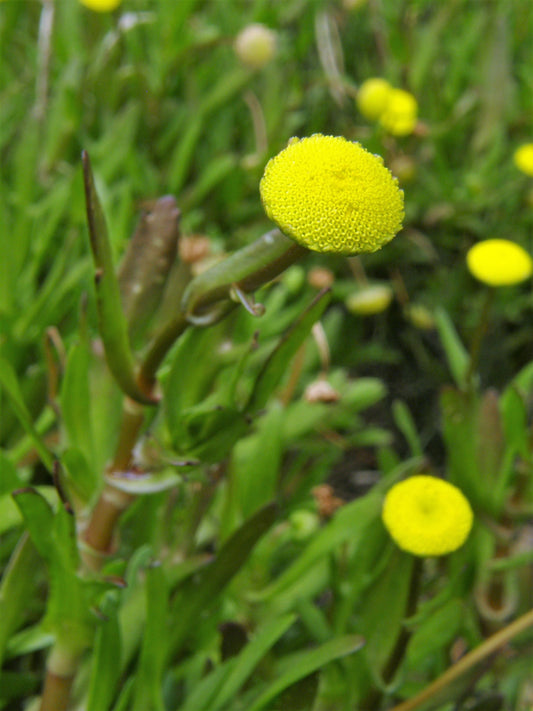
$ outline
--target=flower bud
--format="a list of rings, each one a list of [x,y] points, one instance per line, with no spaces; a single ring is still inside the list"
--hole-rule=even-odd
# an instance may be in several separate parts
[[[234,48],[237,55],[244,65],[252,69],[259,69],[266,65],[273,57],[276,51],[276,33],[260,23],[254,23],[244,28],[237,37],[234,44]]]
[[[328,381],[323,378],[319,378],[308,385],[305,390],[304,397],[307,402],[312,403],[336,403],[340,398],[339,394]]]
[[[357,106],[362,115],[366,118],[372,121],[378,120],[385,110],[388,102],[389,96],[392,90],[391,86],[385,79],[379,78],[370,78],[362,83],[357,93],[356,100]]]
[[[410,93],[401,89],[392,89],[388,95],[386,107],[379,118],[381,124],[386,131],[395,136],[405,136],[411,134],[417,124],[418,105],[415,97]]]
[[[362,316],[372,315],[386,311],[392,300],[393,292],[390,286],[383,284],[369,285],[359,289],[348,296],[345,302],[347,308],[352,314]]]
[[[333,284],[335,276],[331,270],[324,267],[315,267],[309,270],[307,277],[309,285],[318,290],[329,287]]]

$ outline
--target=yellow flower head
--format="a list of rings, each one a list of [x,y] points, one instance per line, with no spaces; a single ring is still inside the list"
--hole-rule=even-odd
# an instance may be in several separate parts
[[[90,9],[97,12],[109,12],[114,10],[121,4],[122,0],[80,0],[81,4]]]
[[[475,244],[468,252],[466,258],[468,269],[477,279],[491,286],[503,286],[516,284],[530,277],[533,271],[533,261],[529,254],[519,245],[511,241],[503,239],[489,239]]]
[[[514,162],[517,168],[527,175],[533,177],[533,143],[528,143],[520,146],[515,152],[513,156]]]
[[[370,78],[362,83],[357,93],[356,102],[359,110],[364,117],[372,121],[379,119],[386,107],[392,88],[390,84],[384,79],[380,78]]]
[[[418,104],[416,100],[412,94],[401,89],[391,89],[388,95],[386,105],[384,110],[380,116],[380,124],[391,134],[397,136],[403,136],[411,134],[417,123]]]
[[[468,501],[459,489],[446,481],[428,475],[415,475],[393,486],[386,495],[382,512],[382,519],[391,536],[398,546],[409,553],[420,556],[435,556],[447,554],[459,548],[465,541],[472,527],[473,513]]]
[[[348,141],[344,138],[317,134],[302,139],[292,138],[286,148],[268,162],[260,184],[261,197],[266,213],[284,233],[305,247],[314,251],[347,254],[376,251],[391,240],[401,228],[404,215],[403,191],[398,187],[397,181],[385,167],[382,158],[366,151],[360,144]]]

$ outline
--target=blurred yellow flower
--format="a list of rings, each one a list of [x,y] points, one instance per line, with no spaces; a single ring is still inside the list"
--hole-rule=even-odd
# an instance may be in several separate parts
[[[79,0],[81,4],[90,9],[97,12],[109,12],[114,10],[121,4],[122,0]]]
[[[459,548],[467,538],[473,525],[473,513],[469,502],[458,488],[443,480],[427,475],[415,475],[393,486],[386,495],[382,512],[382,519],[392,538],[401,549],[418,556],[435,556],[447,554]]]
[[[530,255],[519,245],[511,241],[503,239],[490,239],[478,243],[471,247],[466,256],[467,265],[469,270],[475,278],[491,286],[500,286],[513,285],[525,280],[530,277],[533,271],[533,261]]]
[[[244,28],[237,37],[234,44],[234,49],[238,57],[244,64],[252,69],[259,69],[268,63],[273,57],[276,51],[276,33],[264,25],[259,23],[253,23]]]
[[[382,158],[366,151],[360,144],[338,137],[317,134],[303,139],[292,138],[286,148],[268,162],[260,184],[260,193],[266,213],[284,233],[305,247],[314,251],[347,254],[376,251],[391,240],[401,228],[404,215],[404,197],[397,181],[385,167]]]
[[[513,159],[515,164],[518,169],[527,175],[533,177],[533,143],[527,143],[522,145],[514,152]]]
[[[391,134],[397,136],[403,136],[411,134],[417,123],[418,106],[415,97],[410,93],[401,89],[392,89],[389,93],[385,109],[380,116],[380,124]]]
[[[385,284],[373,284],[361,288],[351,293],[346,299],[345,303],[347,308],[352,314],[361,316],[372,315],[385,311],[391,303],[393,295],[391,287]]]
[[[372,121],[378,120],[386,108],[390,93],[393,91],[392,87],[385,79],[379,78],[370,78],[363,82],[357,92],[356,101],[359,110],[364,117]]]

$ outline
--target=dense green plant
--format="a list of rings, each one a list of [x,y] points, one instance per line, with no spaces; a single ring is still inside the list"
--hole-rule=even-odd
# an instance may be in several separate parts
[[[71,0],[0,2],[2,66],[0,296],[0,661],[0,709],[15,709],[299,711],[525,709],[530,707],[533,463],[532,440],[531,281],[495,289],[476,282],[466,269],[465,252],[476,241],[492,237],[512,239],[531,253],[531,180],[512,163],[516,146],[528,142],[533,19],[522,1],[391,2],[181,0],[177,3],[125,0],[113,14],[97,14]],[[263,212],[257,189],[265,164],[292,136],[318,133],[344,136],[383,156],[406,190],[404,231],[381,251],[358,258],[310,254],[287,268],[240,272],[236,289],[223,279],[235,266],[249,270],[250,247],[273,226]],[[464,545],[441,558],[419,558],[395,545],[380,517],[385,496],[398,481],[421,474],[443,477],[461,490],[473,509],[474,526]],[[359,114],[354,101],[361,82],[378,76],[416,96],[419,118],[408,135],[394,135]],[[260,62],[234,52],[235,36],[253,22],[272,29]],[[195,277],[201,260],[216,265]],[[287,249],[279,234],[277,259]]]

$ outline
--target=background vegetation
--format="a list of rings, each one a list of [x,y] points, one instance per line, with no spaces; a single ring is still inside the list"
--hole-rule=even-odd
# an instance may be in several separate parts
[[[4,574],[0,588],[0,709],[38,708],[48,652],[59,639],[79,642],[71,704],[75,709],[340,710],[391,708],[424,690],[463,657],[532,608],[532,429],[533,383],[531,282],[497,290],[473,374],[468,351],[478,332],[487,290],[466,271],[465,253],[478,239],[505,237],[532,251],[533,183],[511,161],[516,146],[532,140],[533,20],[527,0],[369,1],[297,0],[124,1],[115,13],[95,14],[72,0],[45,2],[9,0],[0,3],[1,86],[0,165],[0,392],[0,561]],[[119,523],[112,555],[97,574],[80,569],[75,537],[103,486],[103,473],[117,443],[122,398],[99,353],[92,264],[87,233],[80,154],[89,151],[115,257],[123,255],[144,200],[174,194],[181,211],[181,234],[208,236],[212,254],[232,252],[272,228],[259,201],[258,185],[265,163],[292,137],[316,132],[344,136],[383,156],[406,190],[406,228],[385,250],[355,260],[311,255],[258,295],[267,312],[257,320],[242,309],[212,328],[189,330],[159,372],[164,405],[150,411],[143,437],[150,475]],[[443,560],[424,560],[417,609],[408,600],[413,561],[394,547],[379,518],[382,494],[393,481],[419,471],[445,476],[462,488],[476,512],[475,529],[464,548]],[[489,650],[412,709],[531,709],[533,691],[528,671],[533,639],[530,630],[489,657]],[[420,121],[413,135],[396,139],[361,117],[354,102],[358,84],[377,75],[415,94]],[[262,22],[277,33],[277,53],[261,70],[246,69],[232,48],[236,35],[251,22]],[[395,296],[389,309],[368,318],[349,312],[344,300],[369,281],[390,284]],[[334,402],[312,402],[307,387],[323,375],[341,397]],[[317,267],[326,267],[332,300],[308,308],[317,292]],[[253,418],[243,405],[255,393]],[[279,338],[304,313],[291,337]],[[200,463],[176,468],[176,459]]]

